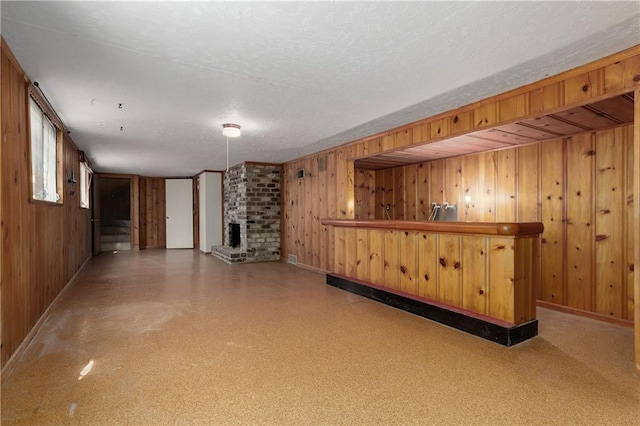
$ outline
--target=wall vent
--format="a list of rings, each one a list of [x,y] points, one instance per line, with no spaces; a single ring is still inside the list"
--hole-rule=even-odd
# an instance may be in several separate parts
[[[297,255],[292,254],[288,254],[288,263],[295,265],[297,265]]]
[[[326,170],[326,156],[322,156],[317,159],[318,172],[325,172]]]

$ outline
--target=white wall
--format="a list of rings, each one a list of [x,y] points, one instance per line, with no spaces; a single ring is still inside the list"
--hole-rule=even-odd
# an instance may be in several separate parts
[[[222,196],[222,173],[218,172],[203,172],[199,176],[199,247],[201,252],[210,253],[212,245],[223,245],[222,212],[222,205],[223,201]]]

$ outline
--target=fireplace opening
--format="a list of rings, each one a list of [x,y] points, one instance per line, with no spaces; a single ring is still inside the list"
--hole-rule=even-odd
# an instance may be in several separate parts
[[[230,233],[229,237],[230,245],[232,248],[236,248],[240,246],[241,243],[241,239],[240,224],[234,223],[230,223]]]

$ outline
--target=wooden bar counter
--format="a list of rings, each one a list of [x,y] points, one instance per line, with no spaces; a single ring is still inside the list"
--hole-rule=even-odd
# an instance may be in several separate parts
[[[328,277],[328,283],[403,309],[406,304],[414,307],[407,310],[506,345],[514,344],[537,334],[534,290],[540,277],[538,257],[539,237],[543,230],[543,223],[498,223],[323,219],[321,224],[333,227],[335,248],[335,270]],[[487,326],[497,328],[499,334],[507,333],[505,338],[487,335]],[[417,313],[415,306],[421,306],[428,311],[436,309],[437,315]],[[461,322],[472,321],[471,329],[456,326]]]

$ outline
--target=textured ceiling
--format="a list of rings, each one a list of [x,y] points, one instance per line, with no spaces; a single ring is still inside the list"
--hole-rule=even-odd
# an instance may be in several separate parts
[[[204,169],[226,168],[226,142],[221,133],[221,124],[231,121],[242,125],[242,137],[230,141],[230,164],[246,161],[283,162],[479,100],[640,44],[640,2],[46,2],[1,2],[1,33],[30,78],[36,80],[70,131],[75,143],[89,155],[98,171],[161,176],[190,176]]]

